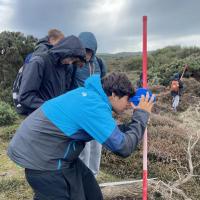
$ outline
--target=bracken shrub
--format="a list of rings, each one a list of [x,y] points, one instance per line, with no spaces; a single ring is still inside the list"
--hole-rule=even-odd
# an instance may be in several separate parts
[[[0,101],[0,126],[9,125],[14,123],[14,121],[18,118],[17,114],[12,108],[10,105],[2,101]]]

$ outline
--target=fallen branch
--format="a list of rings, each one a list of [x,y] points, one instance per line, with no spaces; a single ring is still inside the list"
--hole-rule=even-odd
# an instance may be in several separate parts
[[[142,180],[135,180],[133,181],[128,181],[114,182],[104,183],[100,184],[101,189],[105,200],[110,200],[121,197],[126,198],[135,199],[142,198]],[[151,181],[155,180],[156,178],[152,179],[148,179],[149,186],[151,186]],[[151,190],[151,187],[149,187],[149,190]]]
[[[198,130],[196,140],[195,140],[192,145],[192,134],[189,138],[187,149],[188,167],[189,165],[188,174],[181,176],[179,172],[178,171],[179,179],[174,182],[166,183],[162,181],[152,181],[152,186],[154,187],[154,191],[153,193],[157,192],[161,194],[165,199],[172,199],[173,193],[174,193],[182,197],[186,200],[191,200],[182,190],[177,187],[179,187],[187,182],[193,177],[199,175],[194,175],[194,168],[192,160],[192,152],[194,149],[200,138],[200,134]]]

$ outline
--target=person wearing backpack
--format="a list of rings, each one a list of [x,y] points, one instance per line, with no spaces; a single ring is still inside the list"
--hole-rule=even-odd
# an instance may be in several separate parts
[[[177,108],[179,104],[181,95],[182,95],[184,87],[183,84],[183,82],[182,82],[180,73],[175,73],[172,78],[171,80],[171,84],[170,88],[172,99],[172,107],[175,112],[177,111]]]
[[[131,106],[129,100],[134,93],[134,89],[132,83],[124,73],[111,73],[102,79],[97,75],[93,75],[86,80],[84,86],[68,92],[60,96],[45,102],[44,104],[25,119],[17,130],[8,147],[8,155],[12,161],[25,169],[25,175],[26,179],[36,194],[39,200],[103,200],[102,193],[94,176],[90,169],[79,159],[79,155],[84,147],[85,143],[90,141],[95,140],[104,145],[107,149],[124,158],[130,156],[142,139],[153,105],[154,95],[149,101],[149,95],[142,96],[139,104],[134,110],[129,124],[119,127],[112,115],[112,110],[119,114]]]
[[[36,46],[34,50],[34,54],[36,54],[49,50],[51,48],[64,38],[64,35],[60,30],[56,29],[50,29],[47,36],[39,40],[36,44]]]
[[[60,30],[56,29],[50,29],[48,32],[48,36],[47,36],[44,38],[40,39],[36,45],[34,52],[28,54],[25,59],[23,65],[19,70],[15,80],[13,84],[13,92],[12,90],[13,102],[15,107],[18,114],[25,114],[26,112],[25,110],[25,113],[19,102],[19,91],[21,83],[22,77],[22,73],[25,66],[26,65],[28,64],[33,56],[42,55],[42,54],[50,49],[64,38],[64,35]]]
[[[82,87],[84,84],[85,80],[89,77],[94,74],[98,74],[102,77],[104,77],[106,73],[106,68],[105,64],[101,59],[96,56],[97,46],[97,42],[96,38],[94,34],[90,32],[82,32],[79,34],[79,38],[81,41],[86,50],[86,64],[81,68],[77,68],[74,78],[74,83],[73,88]],[[87,143],[83,151],[80,155],[81,160],[91,169],[94,175],[97,175],[99,171],[100,166],[101,152],[102,147],[101,144],[94,140],[92,141]]]
[[[34,56],[42,53],[49,50],[50,49],[60,41],[64,38],[64,35],[60,30],[56,29],[51,29],[48,31],[48,35],[43,38],[40,39],[36,44],[35,49],[34,47],[34,52],[29,53],[26,57],[24,63],[24,64],[28,63],[32,56]]]
[[[46,52],[42,54],[32,57],[28,63],[24,66],[21,78],[21,81],[18,82],[19,92],[17,96],[18,108],[22,114],[28,115],[42,105],[46,101],[52,98],[60,95],[68,91],[70,88],[72,77],[73,72],[72,63],[76,65],[82,65],[85,60],[85,49],[82,45],[81,41],[76,36],[70,36],[63,39],[52,48]]]

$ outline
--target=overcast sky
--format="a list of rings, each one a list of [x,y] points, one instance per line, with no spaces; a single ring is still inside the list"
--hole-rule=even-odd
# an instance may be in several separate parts
[[[142,51],[142,15],[148,15],[148,50],[153,50],[170,45],[195,46],[200,46],[200,0],[0,0],[0,32],[5,30],[14,31],[19,31],[25,34],[30,34],[40,38],[46,35],[49,29],[53,28],[57,28],[63,31],[66,36],[72,34],[77,35],[83,31],[90,31],[95,34],[98,42],[98,52],[103,52],[112,53],[130,51]]]

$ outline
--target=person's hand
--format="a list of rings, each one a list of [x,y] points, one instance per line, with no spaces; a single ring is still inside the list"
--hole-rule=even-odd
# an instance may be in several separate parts
[[[138,106],[136,108],[132,102],[131,104],[134,109],[141,109],[150,113],[151,113],[152,108],[154,103],[153,103],[155,96],[156,95],[152,95],[149,101],[149,93],[147,92],[146,96],[142,95]]]

